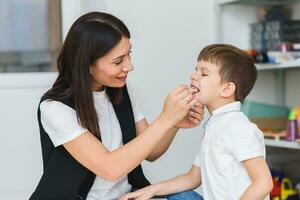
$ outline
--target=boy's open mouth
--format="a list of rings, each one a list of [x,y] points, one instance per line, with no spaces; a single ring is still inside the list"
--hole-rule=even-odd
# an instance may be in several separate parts
[[[201,91],[200,90],[197,86],[196,86],[192,84],[191,86],[192,92],[193,95]]]

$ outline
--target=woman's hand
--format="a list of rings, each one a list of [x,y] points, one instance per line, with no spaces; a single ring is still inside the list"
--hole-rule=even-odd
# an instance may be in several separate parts
[[[139,200],[147,200],[154,196],[155,196],[155,194],[157,190],[155,186],[156,185],[151,185],[149,186],[148,186],[144,188],[138,190],[134,192],[128,193],[124,195],[119,199],[122,200],[132,200],[130,199]]]
[[[197,103],[197,98],[193,96],[192,92],[191,91],[188,86],[184,85],[180,85],[168,95],[166,99],[165,98],[164,107],[160,117],[164,118],[166,123],[170,123],[171,126],[174,126],[180,122],[188,113],[192,107],[193,106]]]
[[[186,116],[178,123],[176,125],[177,128],[193,128],[199,125],[203,119],[204,111],[204,106],[198,102],[190,109],[190,110]]]

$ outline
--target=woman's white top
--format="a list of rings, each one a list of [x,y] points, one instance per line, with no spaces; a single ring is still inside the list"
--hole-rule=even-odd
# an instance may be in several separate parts
[[[88,131],[88,130],[84,128],[78,123],[75,110],[60,102],[51,100],[45,100],[40,104],[41,116],[41,122],[45,131],[47,132],[54,145],[57,146],[61,145],[70,141],[82,134]],[[112,105],[104,89],[104,91],[98,92],[93,92],[94,102],[98,116],[102,142],[105,147],[110,151],[117,149],[123,145],[121,129],[116,115]],[[88,194],[87,200],[111,200],[120,198],[123,194],[128,192],[131,190],[131,186],[128,182],[127,176],[125,176],[116,181],[109,181],[97,176],[91,189]],[[145,118],[144,117],[140,110],[139,106],[133,93],[132,89],[128,86],[128,92],[131,100],[135,121],[137,122]]]

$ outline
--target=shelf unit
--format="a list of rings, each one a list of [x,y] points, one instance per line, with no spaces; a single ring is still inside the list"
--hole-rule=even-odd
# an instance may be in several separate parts
[[[288,141],[282,140],[278,140],[265,138],[265,142],[266,146],[273,147],[286,148],[291,149],[295,149],[300,150],[300,143]]]
[[[233,4],[245,5],[258,6],[266,6],[279,5],[283,5],[292,4],[300,1],[298,0],[219,0],[218,3],[223,6]]]
[[[285,91],[286,85],[285,86],[286,80],[286,75],[285,77],[286,70],[296,69],[300,69],[300,60],[294,60],[292,61],[288,61],[277,64],[259,64],[261,63],[256,64],[257,70],[260,72],[272,71],[275,75],[277,92],[276,95],[276,100],[278,105],[285,105],[286,103],[286,98],[285,100],[286,95]]]
[[[224,35],[224,25],[221,21],[225,11],[224,11],[226,6],[229,5],[251,6],[254,7],[268,6],[279,5],[285,5],[297,3],[300,3],[300,0],[216,0],[216,9],[215,7],[216,13],[216,31],[217,29],[216,40],[219,42],[224,42],[223,33]],[[274,73],[276,82],[276,103],[279,105],[286,105],[285,99],[286,95],[285,93],[286,71],[294,69],[300,69],[300,60],[295,60],[293,61],[288,61],[278,64],[265,64],[257,63],[256,66],[259,73]],[[300,150],[300,143],[287,141],[283,140],[277,140],[265,138],[265,142],[266,146],[270,147],[274,147],[291,149]]]
[[[294,60],[292,61],[288,61],[278,64],[269,64],[265,63],[261,64],[262,63],[257,63],[256,66],[258,71],[275,70],[284,70],[291,69],[300,68],[300,60]]]
[[[276,77],[276,87],[278,90],[277,94],[277,98],[278,104],[285,104],[285,98],[284,100],[285,94],[285,70],[294,69],[300,69],[300,60],[297,60],[293,61],[289,61],[278,64],[265,64],[257,63],[256,66],[258,71],[263,71],[261,72],[268,71],[272,71],[275,73]],[[278,140],[265,138],[265,142],[266,146],[273,147],[285,148],[290,149],[295,149],[300,150],[300,143],[283,140]]]

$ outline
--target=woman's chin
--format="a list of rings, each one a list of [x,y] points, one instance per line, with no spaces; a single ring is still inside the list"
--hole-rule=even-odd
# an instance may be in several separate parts
[[[126,82],[121,82],[123,83],[117,83],[110,86],[109,87],[117,88],[121,88],[125,86]]]

